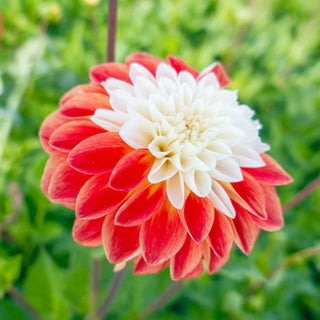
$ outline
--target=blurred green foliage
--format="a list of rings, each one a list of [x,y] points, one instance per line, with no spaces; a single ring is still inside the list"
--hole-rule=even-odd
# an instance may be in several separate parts
[[[106,1],[76,0],[72,1],[0,0],[0,7],[4,28],[1,38],[0,65],[0,295],[0,320],[31,319],[29,314],[5,293],[13,284],[45,319],[83,319],[93,308],[91,289],[91,262],[93,257],[102,259],[99,301],[103,300],[113,275],[112,269],[99,249],[82,248],[73,242],[70,231],[75,213],[58,205],[50,204],[40,190],[39,185],[47,155],[42,151],[37,136],[39,127],[45,116],[56,109],[61,95],[75,85],[88,82],[88,71],[92,66],[105,60],[107,5]],[[119,6],[116,58],[121,62],[131,51],[144,50],[162,57],[169,54],[178,55],[199,70],[218,59],[223,63],[232,79],[231,87],[239,89],[239,100],[253,107],[264,126],[262,133],[264,140],[272,146],[271,154],[293,177],[296,183],[278,189],[283,203],[320,174],[320,8],[318,0],[230,0],[226,1],[156,0],[121,0]],[[320,318],[320,256],[299,259],[267,279],[268,272],[293,253],[305,248],[319,246],[320,224],[320,189],[286,214],[286,224],[283,230],[270,234],[262,232],[252,253],[247,257],[235,249],[228,264],[214,276],[204,275],[197,279],[185,282],[183,286],[164,307],[153,314],[149,319],[255,319],[268,320],[285,319],[296,320]],[[172,283],[166,270],[157,275],[133,276],[128,271],[120,292],[112,305],[108,319],[134,319]],[[255,281],[261,281],[262,287],[248,296],[249,289]]]

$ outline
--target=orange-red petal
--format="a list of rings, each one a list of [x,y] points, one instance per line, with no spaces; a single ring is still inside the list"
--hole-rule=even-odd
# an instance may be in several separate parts
[[[109,101],[109,97],[107,94],[103,94],[94,92],[92,94],[91,92],[85,94],[77,95],[63,103],[61,105],[60,111],[63,116],[72,118],[85,117],[93,115],[96,109],[111,109]]]
[[[105,173],[113,169],[116,164],[124,155],[132,150],[128,145],[123,142],[118,133],[106,132],[105,133],[97,134],[81,142],[69,153],[68,160],[70,166],[81,172],[89,174],[96,174]]]
[[[142,225],[140,236],[140,245],[144,259],[149,265],[156,265],[169,259],[175,255],[181,248],[184,243],[187,233],[180,220],[179,211],[173,207],[169,201],[165,200],[161,209]]]
[[[203,244],[199,244],[193,241],[188,235],[184,244],[180,250],[171,258],[170,267],[170,272],[172,280],[177,280],[183,278],[187,275],[191,273],[199,264],[201,260],[203,251]]]
[[[128,55],[125,61],[129,66],[132,63],[137,63],[143,66],[149,70],[153,75],[155,75],[158,65],[162,62],[166,63],[165,61],[159,58],[145,52],[136,52]]]
[[[212,203],[209,198],[205,197],[205,198],[198,197],[198,196],[191,192],[185,202],[182,218],[189,233],[193,240],[199,243],[205,239],[208,235],[212,227],[214,219],[214,208]]]
[[[144,181],[150,170],[153,164],[154,158],[148,149],[136,149],[127,154],[117,163],[112,172],[110,179],[110,186],[117,190],[130,190],[136,187]]]
[[[214,221],[213,226],[209,234],[208,239],[211,247],[215,254],[220,257],[228,256],[232,246],[233,240],[233,231],[228,218],[223,214],[216,210],[215,213],[215,217]]]
[[[105,81],[109,78],[115,78],[123,81],[130,82],[129,73],[129,69],[128,65],[122,63],[112,62],[107,62],[109,63],[105,63],[97,65],[90,70],[90,77],[91,81],[94,85],[101,86],[101,82]]]
[[[116,208],[120,206],[127,194],[126,192],[118,191],[112,189],[108,186],[109,174],[103,174],[99,175],[96,175],[86,182],[80,191],[77,198],[76,207],[76,214],[78,218],[91,219],[95,219],[106,215],[111,213]]]
[[[291,183],[293,180],[284,170],[273,158],[266,154],[260,154],[261,158],[262,158],[266,165],[267,166],[256,168],[245,168],[243,169],[261,183],[265,184],[276,185],[285,185]]]
[[[192,74],[196,79],[199,74],[199,72],[198,71],[194,69],[182,60],[181,58],[172,56],[169,55],[167,58],[168,61],[171,66],[175,69],[177,73],[180,73],[182,71],[187,71]]]
[[[154,215],[161,207],[166,197],[165,184],[159,184],[157,185],[150,185],[138,192],[132,196],[121,206],[116,215],[115,221],[117,225],[128,226],[134,226],[143,223]]]
[[[102,218],[90,220],[85,220],[76,218],[73,225],[72,234],[74,240],[78,243],[84,246],[94,247],[99,246],[102,244],[102,239],[101,235],[103,220],[104,222],[104,217]]]
[[[236,210],[236,218],[229,220],[233,228],[234,232],[234,240],[238,247],[247,255],[250,253],[253,247],[259,233],[259,229],[253,220],[253,216],[250,214],[239,205],[237,203],[233,203]]]
[[[107,259],[112,263],[119,263],[123,262],[131,256],[135,254],[139,247],[139,240],[140,226],[132,227],[126,227],[118,226],[114,224],[114,214],[106,215],[103,225],[102,232],[102,237],[103,245]]]
[[[64,152],[68,152],[72,149],[79,143],[87,138],[96,134],[105,132],[105,130],[98,126],[93,123],[92,121],[83,119],[84,120],[72,121],[68,122],[62,125],[57,129],[54,132],[51,136],[49,142],[52,147],[57,150]]]

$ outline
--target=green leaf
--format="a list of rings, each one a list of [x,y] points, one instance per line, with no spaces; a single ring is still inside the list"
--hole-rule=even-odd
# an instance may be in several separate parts
[[[52,259],[45,251],[41,251],[37,259],[31,267],[29,268],[26,279],[24,283],[26,299],[37,311],[43,315],[45,319],[56,320],[70,319],[70,312],[63,296],[62,290],[63,280],[61,272],[55,264]]]
[[[13,284],[16,281],[20,274],[21,266],[21,262],[22,258],[21,255],[16,255],[8,258],[2,257],[0,255],[0,298],[2,298],[6,292]]]

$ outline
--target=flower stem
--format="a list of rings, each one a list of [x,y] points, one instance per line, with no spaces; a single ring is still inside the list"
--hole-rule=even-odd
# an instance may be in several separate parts
[[[21,294],[15,287],[12,287],[8,289],[7,293],[25,310],[31,315],[32,315],[34,319],[41,319],[40,315],[39,314],[25,299]]]
[[[92,265],[92,309],[93,313],[96,313],[98,306],[98,295],[99,291],[100,273],[100,259],[98,258],[93,258]]]
[[[157,299],[139,315],[138,318],[139,320],[148,319],[150,316],[152,314],[163,306],[172,296],[175,293],[181,288],[183,284],[183,280],[179,280],[179,281],[172,283],[161,296]]]
[[[285,212],[289,210],[298,204],[305,198],[314,190],[320,185],[320,176],[318,177],[310,183],[303,189],[299,192],[289,201],[283,206],[283,212]]]
[[[123,278],[125,274],[126,266],[125,268],[115,274],[111,287],[104,302],[100,308],[97,313],[97,317],[101,319],[103,319],[107,313],[110,306],[112,302],[115,297],[118,290],[122,282]]]
[[[108,32],[107,53],[107,62],[111,62],[115,60],[115,43],[116,37],[117,17],[117,11],[118,1],[116,0],[109,0],[108,22]]]

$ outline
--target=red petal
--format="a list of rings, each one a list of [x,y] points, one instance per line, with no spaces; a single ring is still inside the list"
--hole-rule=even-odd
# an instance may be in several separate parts
[[[125,64],[114,62],[107,62],[109,63],[105,63],[97,65],[91,69],[90,73],[90,77],[91,81],[94,85],[101,86],[101,82],[105,81],[109,78],[115,78],[123,81],[130,82],[129,73],[129,67]]]
[[[232,246],[233,240],[233,233],[232,228],[227,217],[223,214],[216,210],[215,213],[215,217],[214,221],[213,226],[209,234],[209,239],[210,245],[215,254],[220,257],[228,256]]]
[[[212,72],[215,74],[217,78],[221,88],[228,86],[230,84],[230,80],[227,73],[224,68],[220,63],[216,62],[217,63],[213,63],[211,69],[206,72],[205,73],[205,74],[200,77],[199,78],[198,80],[202,78],[203,76],[208,74],[208,73]]]
[[[213,250],[211,250],[210,253],[210,259],[208,264],[207,262],[208,269],[208,273],[211,274],[215,273],[217,271],[222,267],[225,265],[229,258],[229,255],[224,255],[226,256],[221,257],[215,254]]]
[[[69,208],[74,209],[75,205],[76,198],[80,190],[85,183],[91,176],[79,172],[73,169],[65,162],[62,162],[57,168],[54,172],[51,179],[48,192],[49,197],[51,201],[59,203]]]
[[[250,175],[244,171],[242,171],[243,176],[244,180],[240,182],[235,183],[231,184],[238,193],[251,207],[251,208],[255,210],[250,212],[255,215],[261,219],[266,219],[265,202],[265,198],[263,190],[260,184]]]
[[[152,274],[157,273],[167,266],[169,262],[169,261],[164,262],[157,265],[153,265],[151,266],[147,265],[142,256],[137,263],[135,265],[133,270],[133,274],[140,274],[138,275],[145,274]]]
[[[185,242],[179,252],[175,256],[171,258],[170,269],[171,278],[174,280],[178,280],[185,277],[186,275],[190,273],[198,266],[200,261],[201,261],[203,249],[203,244],[198,244],[193,241],[188,235]]]
[[[253,219],[253,216],[246,211],[240,206],[236,203],[233,203],[234,207],[236,210],[236,216],[233,220],[229,219],[234,230],[234,240],[239,248],[247,255],[250,253],[253,247],[259,233],[259,229],[256,225]]]
[[[96,126],[92,121],[86,120],[78,120],[76,121],[71,121],[61,126],[51,135],[50,140],[50,145],[54,148],[63,152],[68,152],[72,149],[79,143],[89,137],[96,134],[105,132],[105,130],[100,127]]]
[[[131,54],[126,58],[125,62],[129,65],[134,62],[139,64],[143,66],[149,70],[154,76],[155,74],[158,66],[160,62],[166,63],[165,61],[157,57],[156,57],[144,52],[136,52]]]
[[[136,187],[144,181],[150,170],[153,164],[154,156],[150,153],[148,149],[137,149],[127,154],[117,163],[112,172],[110,179],[110,186],[115,189],[120,190],[130,190]]]
[[[110,132],[104,132],[106,133],[97,134],[79,143],[70,153],[68,157],[68,162],[70,166],[84,173],[93,174],[105,173],[113,169],[116,164],[124,155],[132,150],[130,147],[123,142],[118,133]]]
[[[57,168],[60,164],[66,161],[67,155],[63,153],[56,151],[50,155],[50,156],[45,166],[41,181],[41,189],[44,194],[49,198],[49,196],[48,191],[52,176]]]
[[[124,203],[117,213],[115,221],[117,225],[128,226],[132,226],[136,225],[141,224],[154,215],[161,207],[165,199],[166,193],[164,184],[158,184],[156,185],[150,185],[141,191],[137,193]]]
[[[258,181],[263,184],[278,185],[285,185],[291,183],[293,180],[284,170],[273,158],[266,154],[262,154],[260,155],[264,162],[265,162],[266,166],[257,168],[245,168],[243,169],[251,175]]]
[[[47,153],[50,153],[56,150],[49,145],[49,140],[54,131],[59,127],[67,122],[71,120],[61,117],[59,111],[55,111],[47,117],[46,118],[43,122],[40,128],[39,133],[40,140],[43,148]]]
[[[126,192],[117,191],[112,189],[108,187],[109,174],[101,174],[93,177],[89,180],[86,183],[82,188],[77,198],[76,209],[76,214],[78,218],[91,219],[95,219],[111,213],[115,208],[119,207],[127,194]]]
[[[72,231],[72,235],[74,240],[78,243],[84,246],[88,246],[93,247],[100,246],[102,243],[102,239],[101,235],[103,220],[104,222],[104,216],[103,218],[91,220],[75,219]]]
[[[73,88],[65,94],[64,94],[59,103],[60,106],[65,103],[72,98],[77,95],[81,95],[87,93],[99,93],[106,94],[106,89],[88,84],[86,85],[79,85]]]
[[[61,105],[60,111],[63,116],[68,117],[84,117],[93,115],[96,109],[111,109],[109,101],[109,97],[107,94],[95,93],[87,93],[85,94],[77,95],[70,99],[66,102]]]
[[[169,63],[177,72],[178,73],[182,71],[187,71],[192,74],[196,79],[199,74],[199,72],[184,62],[181,58],[172,56],[168,56],[167,59]]]
[[[263,185],[262,187],[264,191],[266,200],[266,205],[267,219],[265,220],[261,220],[255,217],[252,217],[259,228],[269,231],[274,231],[278,230],[282,228],[284,223],[281,205],[280,200],[273,186]]]
[[[187,229],[190,235],[194,241],[199,242],[203,241],[208,235],[212,227],[214,219],[214,207],[212,203],[208,197],[201,198],[191,192],[188,197],[185,203],[183,211],[183,218]]]
[[[145,261],[150,265],[156,265],[167,260],[177,253],[181,248],[185,240],[187,233],[181,222],[179,215],[179,211],[172,206],[170,202],[166,199],[163,204],[162,208],[150,219],[142,225],[140,236],[140,244]]]
[[[204,269],[203,263],[201,260],[198,265],[197,265],[195,269],[185,276],[184,275],[184,279],[191,279],[199,276],[203,273]]]
[[[102,237],[103,245],[107,259],[112,263],[118,263],[123,262],[131,256],[136,253],[139,247],[139,240],[140,226],[136,227],[126,227],[118,226],[114,224],[114,214],[106,215],[103,225],[102,232]]]

